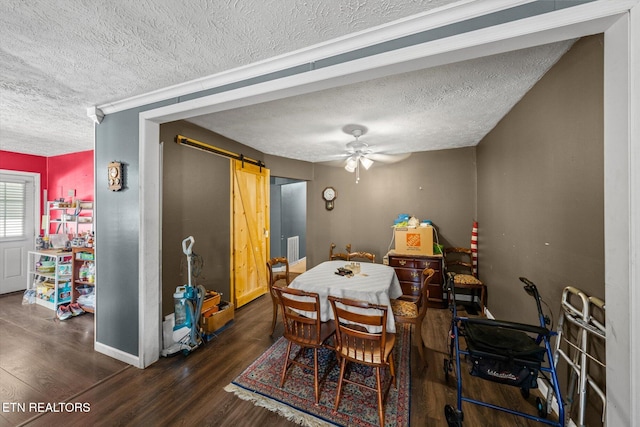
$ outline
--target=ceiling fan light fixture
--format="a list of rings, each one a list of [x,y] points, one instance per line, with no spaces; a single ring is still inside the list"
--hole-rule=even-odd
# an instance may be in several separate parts
[[[351,173],[355,172],[356,168],[357,168],[358,160],[353,156],[352,156],[348,158],[344,169]]]
[[[360,161],[363,167],[367,170],[372,166],[374,162],[370,159],[366,157],[362,156],[361,158],[360,156]]]

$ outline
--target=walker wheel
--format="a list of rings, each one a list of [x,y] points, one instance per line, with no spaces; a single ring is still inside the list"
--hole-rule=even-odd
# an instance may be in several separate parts
[[[547,406],[546,401],[543,401],[540,397],[536,397],[536,405],[539,417],[542,418],[546,418],[548,414],[547,411]]]
[[[463,414],[461,411],[457,411],[453,406],[446,404],[444,410],[445,416],[448,426],[449,427],[462,427]]]

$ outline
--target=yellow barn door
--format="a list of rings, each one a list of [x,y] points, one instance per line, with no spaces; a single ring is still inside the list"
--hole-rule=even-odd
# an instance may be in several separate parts
[[[267,292],[266,262],[269,256],[269,235],[268,231],[270,226],[269,209],[269,170],[233,159],[232,193],[232,251],[232,290],[235,306],[240,307]]]

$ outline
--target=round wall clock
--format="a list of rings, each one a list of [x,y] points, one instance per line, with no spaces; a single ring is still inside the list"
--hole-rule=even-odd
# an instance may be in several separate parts
[[[332,187],[328,187],[323,190],[322,195],[322,196],[325,201],[325,208],[328,210],[332,210],[334,207],[335,199],[337,198],[337,194],[336,190]]]

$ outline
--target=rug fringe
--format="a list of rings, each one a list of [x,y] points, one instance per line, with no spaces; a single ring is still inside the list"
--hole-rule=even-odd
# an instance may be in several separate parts
[[[307,427],[318,427],[331,426],[336,424],[329,423],[310,414],[300,411],[285,404],[281,403],[257,393],[252,392],[234,384],[230,383],[223,390],[233,393],[241,399],[252,402],[257,406],[263,407],[273,412],[277,412],[278,414],[295,423]]]

